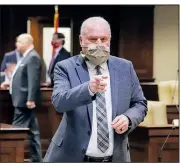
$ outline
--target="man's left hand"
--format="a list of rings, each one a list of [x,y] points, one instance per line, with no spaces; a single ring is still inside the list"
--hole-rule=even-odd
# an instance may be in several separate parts
[[[120,115],[116,117],[112,122],[112,128],[115,129],[116,133],[121,134],[125,133],[128,129],[129,123],[129,119],[124,115]]]
[[[8,63],[7,67],[5,71],[6,73],[9,72],[13,73],[14,69],[15,69],[16,65],[15,63]]]
[[[36,107],[35,102],[33,101],[27,101],[27,103],[26,104],[29,109],[32,109]]]

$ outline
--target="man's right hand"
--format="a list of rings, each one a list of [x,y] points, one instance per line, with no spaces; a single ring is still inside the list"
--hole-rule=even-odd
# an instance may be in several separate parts
[[[16,66],[16,64],[12,63],[8,63],[7,67],[5,71],[6,72],[11,72],[11,74],[14,70]]]
[[[89,87],[91,92],[95,94],[95,93],[100,92],[104,92],[105,90],[105,86],[106,88],[107,84],[105,80],[109,77],[108,76],[96,75],[98,76],[94,76],[89,82]]]

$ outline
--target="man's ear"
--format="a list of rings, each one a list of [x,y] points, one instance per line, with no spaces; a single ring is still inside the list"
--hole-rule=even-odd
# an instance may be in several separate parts
[[[82,44],[82,37],[83,36],[79,35],[80,47]]]

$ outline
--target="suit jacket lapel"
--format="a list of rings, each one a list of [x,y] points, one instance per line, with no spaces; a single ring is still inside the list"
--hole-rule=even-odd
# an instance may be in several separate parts
[[[117,73],[116,66],[114,62],[114,61],[115,60],[110,57],[108,61],[108,65],[110,76],[110,81],[111,91],[112,107],[112,120],[116,117],[117,107],[116,108],[117,102],[116,104],[117,98],[118,88],[117,83],[117,79],[116,81],[117,77]]]
[[[54,63],[52,64],[56,65],[55,64],[58,60],[60,55],[62,52],[63,48],[61,48],[61,49],[56,56],[55,60],[54,58]],[[53,66],[52,65],[52,67],[53,67]]]
[[[18,63],[17,61],[17,68],[16,66],[15,71],[13,75],[12,74],[12,79],[14,77],[17,71],[21,64],[23,64],[23,63],[27,58],[29,55],[28,55],[32,50],[25,56],[27,57],[22,57],[22,59],[19,59]]]
[[[80,80],[81,83],[84,83],[90,80],[89,73],[87,67],[87,66],[84,60],[81,56],[82,55],[79,55],[77,60],[76,63],[76,71]],[[89,103],[91,104],[87,104],[87,110],[91,126],[92,126],[93,116],[93,103]]]
[[[54,70],[53,66],[55,66],[57,62],[61,61],[60,56],[63,56],[60,54],[63,54],[64,48],[62,47],[56,56],[56,58],[55,58],[53,63],[50,69],[50,73],[51,72]],[[54,56],[55,56],[55,55],[54,54]],[[60,60],[59,61],[59,59],[60,59]],[[51,62],[50,61],[50,63],[51,63]]]

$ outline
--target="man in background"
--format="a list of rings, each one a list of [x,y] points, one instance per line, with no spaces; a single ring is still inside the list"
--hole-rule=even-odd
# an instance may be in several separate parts
[[[15,68],[13,72],[10,84],[9,90],[12,98],[12,102],[15,109],[14,111],[13,124],[13,125],[22,127],[26,127],[30,129],[28,134],[28,138],[30,142],[30,153],[32,162],[41,162],[42,160],[41,148],[40,141],[40,134],[37,120],[35,116],[35,112],[38,105],[40,101],[40,58],[38,54],[34,49],[33,40],[32,36],[29,34],[20,34],[22,35],[18,36],[16,45],[17,49],[21,54],[22,55]]]
[[[54,68],[57,62],[64,60],[70,57],[70,53],[63,47],[65,43],[65,38],[64,34],[60,33],[55,33],[53,34],[52,43],[51,43],[54,49],[54,50],[51,62],[50,63],[48,73],[50,77],[51,81],[51,86],[53,86],[53,79],[54,75],[53,74]]]
[[[6,86],[9,86],[9,81],[10,83],[11,76],[16,65],[20,58],[20,54],[16,49],[12,51],[5,54],[3,58],[3,60],[1,64],[1,86],[2,88],[6,88]]]

